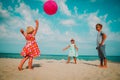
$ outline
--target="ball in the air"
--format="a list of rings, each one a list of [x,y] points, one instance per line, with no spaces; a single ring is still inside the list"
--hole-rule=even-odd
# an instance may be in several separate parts
[[[49,0],[44,3],[44,7],[43,7],[46,14],[51,15],[55,14],[57,12],[58,8],[58,7],[55,1],[51,0]]]

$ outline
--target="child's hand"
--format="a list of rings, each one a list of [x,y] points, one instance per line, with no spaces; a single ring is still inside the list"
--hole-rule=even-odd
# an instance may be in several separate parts
[[[35,20],[36,25],[39,25],[39,21],[37,20]]]
[[[19,30],[21,31],[19,32],[24,33],[24,30],[22,29]]]
[[[65,49],[61,50],[64,51],[65,51]]]

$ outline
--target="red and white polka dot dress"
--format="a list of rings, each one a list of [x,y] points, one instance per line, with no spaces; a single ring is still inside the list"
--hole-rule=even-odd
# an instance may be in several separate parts
[[[21,53],[22,56],[25,56],[36,57],[40,55],[40,51],[36,41],[35,42],[35,38],[32,34],[28,34],[25,38],[26,38],[27,42],[23,49]]]

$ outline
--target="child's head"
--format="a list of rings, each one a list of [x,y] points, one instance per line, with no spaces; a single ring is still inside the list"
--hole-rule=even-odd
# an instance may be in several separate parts
[[[96,29],[97,31],[101,31],[102,29],[102,24],[96,24]]]
[[[70,40],[71,44],[74,44],[76,42],[74,41],[76,40],[72,39]]]
[[[34,28],[32,26],[28,26],[26,30],[27,34],[32,34],[34,32]]]

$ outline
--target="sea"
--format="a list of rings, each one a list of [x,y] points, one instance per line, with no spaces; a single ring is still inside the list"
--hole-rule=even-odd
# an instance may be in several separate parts
[[[42,59],[51,60],[67,60],[67,57],[69,56],[65,55],[54,55],[46,54],[42,54],[38,57],[34,59],[40,60]],[[0,53],[0,58],[9,58],[18,59],[22,59],[23,57],[19,55],[21,54],[18,53]],[[98,56],[84,55],[80,55],[76,58],[80,60],[90,61],[99,60],[99,57]],[[120,63],[120,56],[107,56],[108,61]]]

